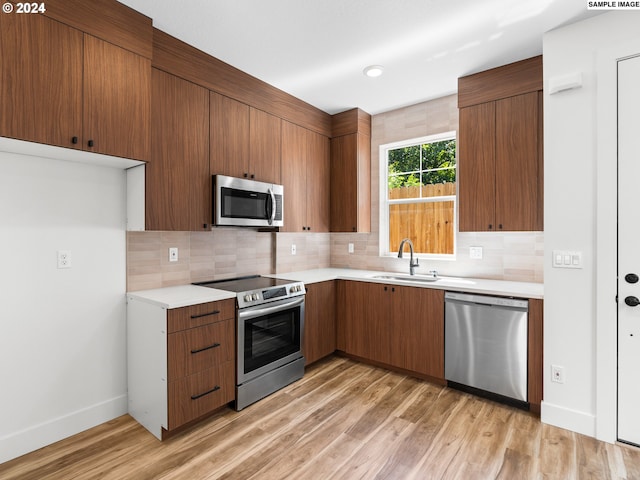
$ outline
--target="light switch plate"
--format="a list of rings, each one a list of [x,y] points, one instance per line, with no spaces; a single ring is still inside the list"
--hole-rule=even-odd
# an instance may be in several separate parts
[[[169,262],[177,262],[178,260],[178,248],[176,247],[170,247],[169,250]]]
[[[292,244],[291,247],[291,255],[296,255],[297,251],[297,248],[295,244]]]
[[[579,269],[583,268],[582,257],[582,252],[578,251],[554,250],[552,253],[552,266],[555,268],[560,268]]]
[[[352,243],[348,243],[348,253],[352,254],[353,252],[354,254],[354,244]]]

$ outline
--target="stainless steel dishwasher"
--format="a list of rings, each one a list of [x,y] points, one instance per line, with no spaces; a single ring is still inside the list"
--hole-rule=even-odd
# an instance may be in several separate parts
[[[528,300],[523,300],[453,292],[445,292],[445,378],[450,386],[485,395],[523,407],[527,408],[527,349],[528,327]]]

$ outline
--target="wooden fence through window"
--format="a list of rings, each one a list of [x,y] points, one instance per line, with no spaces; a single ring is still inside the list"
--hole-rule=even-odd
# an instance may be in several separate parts
[[[402,238],[410,238],[416,251],[421,253],[448,254],[453,254],[455,232],[454,227],[454,201],[440,201],[438,202],[424,202],[405,204],[395,204],[389,205],[389,246],[390,252],[397,251]],[[420,188],[422,188],[422,197],[430,197],[456,195],[456,183],[444,183],[440,184],[394,188],[389,191],[389,199],[420,198]]]

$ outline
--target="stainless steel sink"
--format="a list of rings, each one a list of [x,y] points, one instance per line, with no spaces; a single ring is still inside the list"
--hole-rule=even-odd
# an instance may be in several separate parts
[[[435,276],[419,275],[414,275],[391,274],[387,275],[376,275],[371,278],[378,279],[396,281],[416,282],[427,283],[438,281],[439,277]]]

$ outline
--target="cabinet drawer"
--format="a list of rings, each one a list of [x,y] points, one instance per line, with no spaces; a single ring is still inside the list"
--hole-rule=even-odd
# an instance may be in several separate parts
[[[234,359],[234,320],[226,320],[207,325],[177,332],[168,335],[168,380],[172,381],[207,369],[211,367]]]
[[[167,323],[168,333],[171,333],[212,323],[233,318],[235,318],[235,300],[233,299],[219,301],[200,304],[168,310],[167,315]]]
[[[171,430],[214,410],[235,399],[234,361],[229,361],[212,368],[172,382],[168,383],[168,429]]]

